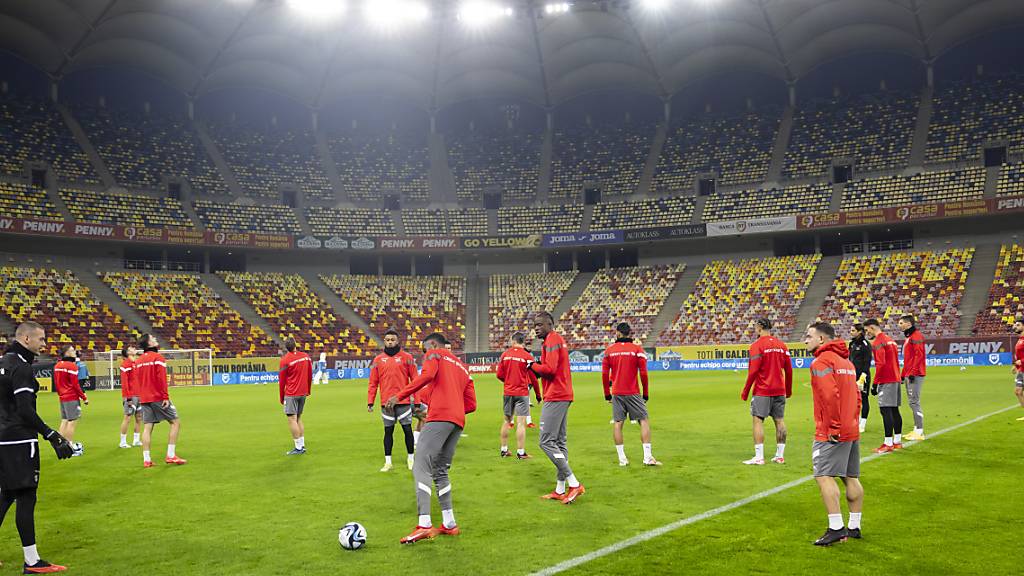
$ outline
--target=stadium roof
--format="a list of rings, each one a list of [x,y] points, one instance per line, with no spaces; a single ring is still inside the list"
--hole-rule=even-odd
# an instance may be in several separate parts
[[[577,1],[570,13],[544,14],[543,3],[524,0],[492,0],[498,5],[511,7],[517,16],[498,19],[488,27],[472,28],[456,18],[457,1],[429,0],[431,17],[390,31],[368,24],[359,12],[364,0],[347,0],[348,10],[336,19],[301,19],[292,4],[299,0],[19,0],[0,3],[0,48],[13,52],[58,79],[71,72],[101,66],[130,67],[151,74],[193,98],[226,87],[259,87],[284,93],[312,107],[350,96],[390,96],[433,109],[484,96],[520,99],[550,107],[591,91],[625,88],[664,97],[683,89],[690,83],[723,70],[750,70],[793,82],[825,62],[863,51],[889,51],[928,61],[974,35],[1006,26],[1024,24],[1024,3],[1019,0],[663,0],[662,11],[645,10],[644,0]],[[528,17],[531,9],[544,17]]]

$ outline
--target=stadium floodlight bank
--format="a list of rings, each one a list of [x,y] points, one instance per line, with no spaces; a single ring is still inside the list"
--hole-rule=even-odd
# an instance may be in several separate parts
[[[165,358],[167,365],[168,386],[172,387],[191,386],[212,386],[212,348],[202,349],[180,349],[160,350],[159,353]],[[120,366],[123,358],[119,349],[96,353],[97,369],[95,376],[96,390],[107,390],[120,389]]]

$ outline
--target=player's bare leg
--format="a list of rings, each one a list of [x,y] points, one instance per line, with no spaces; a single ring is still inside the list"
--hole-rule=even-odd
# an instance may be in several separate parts
[[[141,437],[144,462],[144,467],[148,468],[153,466],[150,454],[152,433],[154,424],[150,423],[144,423],[143,430]]]
[[[847,527],[849,537],[857,539],[861,538],[861,520],[864,492],[863,488],[858,478],[842,478],[846,488],[846,498],[848,505],[850,515]]]
[[[511,421],[510,417],[505,417],[501,426],[500,433],[500,447],[501,445],[500,455],[502,458],[509,457],[508,445],[509,433],[513,425]]]
[[[620,466],[626,466],[629,464],[628,459],[625,454],[624,448],[623,427],[624,421],[616,421],[613,425],[613,439],[616,449]]]
[[[662,466],[661,462],[654,458],[652,453],[651,434],[650,424],[648,419],[639,420],[641,440],[644,454],[643,464],[647,466]]]
[[[752,430],[755,452],[754,457],[743,462],[743,464],[752,465],[764,465],[763,451],[764,437],[764,427],[763,420],[756,416],[752,416]]]
[[[526,422],[526,417],[522,416],[517,416],[516,430],[517,452],[517,456],[521,459],[530,458],[525,452]]]
[[[169,464],[185,464],[187,461],[178,457],[176,454],[176,445],[180,431],[180,419],[175,419],[170,422],[170,427],[168,439],[167,454],[165,462]]]
[[[772,463],[785,464],[784,455],[785,447],[787,439],[787,429],[783,418],[775,418],[774,421],[776,428],[776,437],[777,447],[776,454],[772,459]]]
[[[142,416],[140,411],[136,410],[134,417],[133,446],[141,446],[141,434],[143,427]]]
[[[1024,408],[1024,387],[1015,387],[1015,394],[1021,407]]]
[[[303,434],[303,427],[298,415],[287,415],[289,429],[293,439],[294,449],[287,454],[291,455],[305,454]]]

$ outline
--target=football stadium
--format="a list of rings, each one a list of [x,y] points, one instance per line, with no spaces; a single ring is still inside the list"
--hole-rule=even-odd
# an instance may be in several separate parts
[[[1014,0],[3,0],[0,14],[0,573],[101,575],[490,574],[1018,574],[1024,391],[1024,4]]]

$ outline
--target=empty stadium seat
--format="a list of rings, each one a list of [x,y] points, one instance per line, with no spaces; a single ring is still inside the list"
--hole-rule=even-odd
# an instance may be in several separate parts
[[[810,184],[776,189],[763,189],[730,193],[720,193],[712,195],[708,198],[704,211],[704,221],[712,221],[779,216],[803,213],[820,213],[829,211],[833,188],[828,184]]]
[[[225,204],[207,200],[195,200],[193,204],[197,214],[207,228],[218,230],[278,234],[301,234],[301,229],[296,214],[292,208],[280,205]]]
[[[927,151],[927,162],[976,161],[981,158],[982,146],[988,141],[1007,141],[1010,155],[1024,153],[1024,76],[1015,75],[951,83],[936,89],[933,98],[933,110],[929,127]]]
[[[552,174],[549,196],[554,199],[568,199],[580,197],[586,182],[604,183],[604,195],[624,195],[636,192],[655,130],[653,125],[622,126],[581,126],[556,130],[553,143]]]
[[[394,222],[390,212],[382,209],[364,208],[328,208],[312,206],[306,208],[306,216],[314,234],[322,236],[337,235],[395,235],[395,230]]]
[[[451,235],[459,236],[470,235],[486,235],[488,231],[486,210],[481,208],[443,209],[432,210],[411,208],[402,210],[402,219],[406,235],[446,236]]]
[[[489,277],[489,307],[490,319],[489,346],[491,350],[503,350],[508,347],[510,336],[516,332],[523,332],[528,340],[533,331],[532,316],[539,311],[552,311],[563,297],[579,273],[575,270],[570,271],[517,274],[497,274]]]
[[[582,204],[568,204],[551,206],[503,206],[498,211],[498,225],[499,233],[511,235],[520,234],[535,234],[577,231],[581,230],[584,208]]]
[[[314,136],[307,131],[259,130],[237,126],[216,125],[210,127],[210,132],[245,192],[250,195],[280,198],[280,188],[287,184],[294,184],[309,200],[334,201],[334,193],[317,154]]]
[[[430,159],[425,135],[418,135],[396,132],[381,135],[361,134],[336,134],[328,137],[328,144],[334,161],[337,165],[343,188],[350,199],[369,202],[379,201],[383,194],[394,193],[412,201],[426,201],[430,200],[429,177]]]
[[[843,195],[843,210],[861,210],[879,207],[923,203],[932,203],[982,199],[984,194],[985,180],[985,169],[980,167],[973,167],[960,170],[925,172],[908,177],[898,175],[854,181],[846,184]]]
[[[533,200],[537,192],[543,137],[542,133],[509,131],[497,132],[471,132],[449,133],[446,138],[449,161],[456,183],[457,198],[461,201],[479,201],[485,191],[496,190],[502,192],[505,198],[511,200]]]
[[[688,197],[673,197],[647,200],[610,202],[603,202],[594,207],[590,230],[610,230],[664,227],[689,224],[693,216],[694,200]]]
[[[1024,195],[1024,163],[1011,164],[1003,165],[997,183],[997,195]]]
[[[1012,325],[1017,317],[1024,317],[1024,248],[1019,243],[1001,246],[994,279],[986,305],[978,312],[973,330],[976,335],[1006,335],[1010,333]]]
[[[57,220],[64,220],[62,216],[54,204],[50,200],[45,190],[19,183],[0,181],[0,215],[21,218],[35,218]]]
[[[192,228],[193,224],[185,213],[179,200],[165,197],[158,198],[139,194],[126,194],[109,191],[102,192],[65,188],[61,188],[59,192],[63,201],[75,220],[128,226],[129,225],[149,227],[175,227]]]
[[[49,101],[0,97],[0,152],[0,172],[21,176],[26,161],[42,161],[50,164],[59,180],[67,182],[99,183],[99,179],[86,154],[80,147],[59,113]]]

